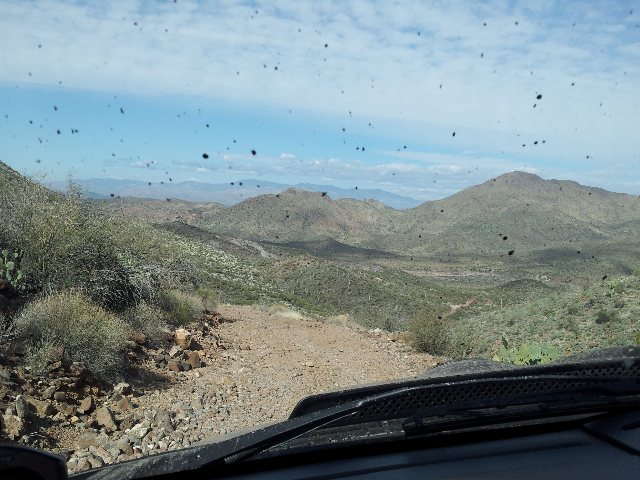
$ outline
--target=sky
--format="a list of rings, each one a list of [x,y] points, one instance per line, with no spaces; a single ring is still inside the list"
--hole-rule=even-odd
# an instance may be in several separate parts
[[[377,188],[421,200],[439,199],[504,173],[518,170],[636,195],[640,193],[639,143],[640,139],[640,2],[636,1],[478,1],[426,2],[404,1],[274,1],[266,2],[122,1],[0,1],[0,160],[24,174],[46,174],[50,180],[101,178],[134,179],[155,183],[193,180],[215,184],[256,178],[287,184],[314,183],[349,188]]]

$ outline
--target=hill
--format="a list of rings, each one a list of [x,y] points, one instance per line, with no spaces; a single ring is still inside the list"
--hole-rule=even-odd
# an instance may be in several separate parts
[[[362,202],[350,199],[332,200],[330,196],[291,188],[279,195],[261,195],[225,209],[211,210],[194,224],[213,232],[259,241],[291,245],[313,251],[309,245],[330,239],[348,246],[393,253],[414,261],[421,259],[452,266],[459,264],[485,269],[522,268],[537,275],[557,275],[566,270],[569,277],[580,271],[595,275],[603,271],[630,273],[640,252],[635,238],[640,232],[640,197],[617,193],[582,185],[572,181],[546,180],[526,172],[512,172],[468,188],[442,200],[426,202],[412,209],[395,210],[372,200]]]

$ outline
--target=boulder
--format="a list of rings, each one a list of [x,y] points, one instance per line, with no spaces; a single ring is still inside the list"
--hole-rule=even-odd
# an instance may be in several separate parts
[[[177,329],[175,332],[175,338],[176,344],[184,350],[190,349],[191,345],[192,338],[191,333],[184,329]]]
[[[199,355],[195,352],[194,352],[189,355],[187,362],[188,360],[188,362],[193,369],[202,367],[202,362]]]
[[[117,425],[113,414],[108,407],[102,407],[96,411],[96,419],[100,425],[101,425],[112,430],[117,430]]]
[[[16,413],[19,418],[24,419],[30,416],[30,408],[27,399],[24,395],[17,395],[15,403],[15,407]]]
[[[90,447],[90,446],[97,447],[101,444],[97,434],[89,431],[82,434],[78,436],[75,440],[75,446],[77,450],[86,449]]]

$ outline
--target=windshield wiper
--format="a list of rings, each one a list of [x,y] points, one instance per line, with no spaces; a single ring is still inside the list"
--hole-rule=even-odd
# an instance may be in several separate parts
[[[519,377],[473,379],[403,387],[304,415],[258,429],[221,442],[214,437],[205,440],[189,448],[142,458],[134,461],[109,466],[79,474],[76,478],[111,479],[123,480],[231,464],[259,454],[333,423],[352,425],[370,421],[389,405],[401,403],[408,406],[401,415],[398,411],[388,418],[406,418],[403,427],[407,435],[452,429],[533,417],[550,416],[568,412],[610,410],[620,406],[640,406],[640,377],[624,377],[530,375]],[[455,398],[455,388],[472,386],[482,393],[478,399],[471,401],[460,401]],[[442,406],[421,408],[416,398],[435,398],[442,398]],[[516,390],[516,394],[509,394],[509,389]],[[437,418],[441,420],[424,421]]]

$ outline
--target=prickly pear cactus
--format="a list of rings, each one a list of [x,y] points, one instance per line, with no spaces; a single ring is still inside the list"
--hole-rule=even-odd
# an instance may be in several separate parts
[[[0,280],[6,280],[10,282],[13,287],[20,291],[25,291],[23,270],[18,269],[19,259],[19,252],[11,252],[6,249],[4,249],[0,258]]]
[[[518,365],[529,365],[546,364],[559,357],[559,350],[555,347],[547,345],[540,346],[536,344],[523,344],[518,347],[514,346],[510,347],[507,340],[503,335],[502,340],[503,346],[496,355],[494,355],[493,360]]]

